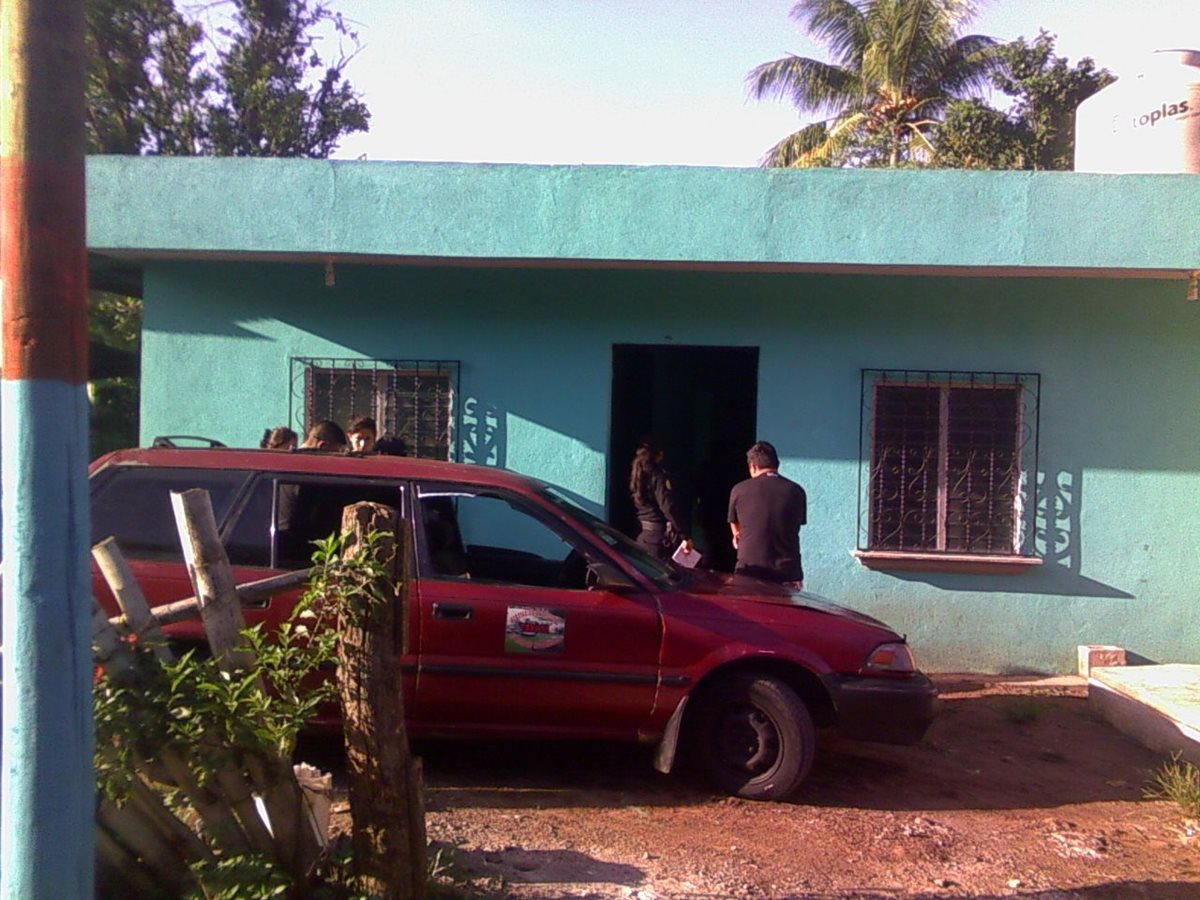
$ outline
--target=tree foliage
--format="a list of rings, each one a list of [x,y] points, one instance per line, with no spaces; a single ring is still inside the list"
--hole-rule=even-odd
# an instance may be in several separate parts
[[[989,106],[981,100],[973,99],[952,103],[936,133],[936,165],[949,168],[982,169],[1024,169],[1029,156],[1030,135],[1020,122]]]
[[[97,455],[134,444],[137,440],[137,416],[140,393],[139,379],[133,375],[123,375],[94,382],[88,386],[92,410],[90,425],[92,454]],[[135,353],[139,350],[142,324],[142,304],[139,298],[94,290],[89,292],[89,331],[92,342]]]
[[[199,21],[180,11],[173,0],[86,0],[88,54],[87,127],[90,149],[99,153],[329,157],[345,134],[368,130],[370,113],[344,73],[357,48],[357,38],[330,0],[223,0],[209,8],[224,15],[223,24],[206,32]],[[338,45],[332,58],[323,57],[321,43],[331,37]]]
[[[1043,30],[1033,42],[1021,38],[998,49],[1004,66],[992,74],[993,87],[1013,100],[1007,115],[978,102],[953,104],[937,134],[937,164],[950,167],[1004,169],[1072,169],[1074,149],[1074,115],[1077,105],[1116,79],[1107,69],[1097,69],[1093,59],[1084,57],[1072,67],[1066,58],[1054,55],[1055,36]]]
[[[189,155],[202,152],[200,137],[203,133],[206,96],[213,86],[213,76],[202,69],[199,48],[204,33],[198,24],[187,21],[175,8],[171,0],[85,0],[88,61],[86,87],[87,131],[89,151],[104,153]]]
[[[802,166],[825,165],[898,166],[923,161],[933,156],[930,131],[949,104],[984,86],[999,63],[995,41],[987,36],[961,33],[977,13],[974,0],[797,0],[790,15],[830,52],[832,63],[791,55],[758,66],[746,76],[750,95],[757,99],[773,97],[789,100],[800,113],[827,114],[827,119],[788,136],[768,151],[763,161],[766,166]]]

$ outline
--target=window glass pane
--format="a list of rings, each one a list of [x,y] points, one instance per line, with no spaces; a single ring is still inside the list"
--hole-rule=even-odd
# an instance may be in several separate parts
[[[565,493],[551,485],[543,484],[541,488],[543,496],[601,540],[647,577],[660,586],[667,587],[679,580],[681,570],[673,563],[659,560],[630,538],[575,504]]]
[[[270,567],[271,520],[274,484],[273,480],[266,478],[258,481],[226,539],[226,550],[231,564],[258,567]]]
[[[871,548],[894,550],[931,550],[937,548],[938,438],[940,416],[939,388],[880,385],[876,387],[870,495]]]
[[[1019,476],[1019,461],[1015,446],[1018,417],[1018,390],[1011,388],[950,388],[949,393],[946,488],[946,549],[978,553],[1014,553],[1014,507]]]
[[[248,473],[241,471],[138,467],[121,467],[100,483],[91,498],[92,544],[111,536],[115,537],[123,554],[129,559],[183,559],[169,493],[201,488],[208,490],[218,528],[222,524],[238,491],[247,479]]]
[[[331,480],[290,478],[278,481],[276,540],[277,544],[277,567],[283,569],[303,568],[311,565],[315,541],[340,533],[344,508],[360,501],[372,501],[401,510],[401,491],[399,485],[376,482],[359,482],[351,480]]]
[[[426,494],[420,500],[426,547],[425,557],[436,575],[522,585],[581,589],[585,587],[586,561],[560,534],[514,501],[497,495],[460,493]]]

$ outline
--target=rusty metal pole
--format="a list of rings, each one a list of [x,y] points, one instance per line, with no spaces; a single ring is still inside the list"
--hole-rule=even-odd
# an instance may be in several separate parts
[[[84,0],[0,0],[0,301],[3,307],[0,455],[3,513],[3,723],[0,792],[0,896],[31,898],[87,897],[93,894],[94,794],[90,632],[91,597],[89,563],[86,246],[84,184]]]

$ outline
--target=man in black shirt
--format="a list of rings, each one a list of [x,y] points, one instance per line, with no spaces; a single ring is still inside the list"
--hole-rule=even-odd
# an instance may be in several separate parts
[[[752,576],[802,589],[804,576],[801,561],[799,530],[806,522],[807,504],[805,491],[801,486],[779,475],[779,459],[775,449],[769,442],[759,441],[747,451],[750,478],[735,485],[730,494],[728,518],[737,555],[736,573]]]

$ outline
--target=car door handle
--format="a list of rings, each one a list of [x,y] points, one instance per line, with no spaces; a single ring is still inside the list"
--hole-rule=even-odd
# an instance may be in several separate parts
[[[434,603],[432,609],[434,618],[438,619],[464,621],[472,618],[473,612],[473,607],[465,604],[439,603]]]

